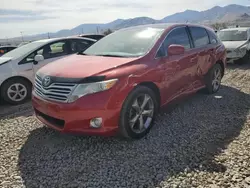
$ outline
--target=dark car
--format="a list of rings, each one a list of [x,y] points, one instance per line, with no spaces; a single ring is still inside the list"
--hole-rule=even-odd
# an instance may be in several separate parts
[[[12,46],[0,46],[0,56],[1,56],[10,51],[18,47]]]
[[[182,96],[194,93],[201,89],[205,89],[208,94],[216,93],[219,89],[225,71],[226,55],[225,46],[218,40],[214,31],[204,26],[187,24],[156,24],[133,27],[119,30],[105,37],[94,44],[82,53],[65,58],[43,67],[37,72],[34,87],[32,100],[36,115],[42,122],[59,131],[81,133],[91,135],[109,135],[118,134],[128,138],[140,138],[146,135],[153,125],[153,121],[160,107],[161,107]]]

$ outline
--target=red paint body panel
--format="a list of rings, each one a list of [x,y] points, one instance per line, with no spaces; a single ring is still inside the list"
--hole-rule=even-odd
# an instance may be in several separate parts
[[[120,112],[125,99],[135,86],[142,83],[149,82],[155,84],[158,88],[160,92],[161,102],[160,107],[183,95],[193,93],[204,87],[204,76],[214,64],[220,62],[226,67],[226,60],[225,47],[221,44],[211,44],[201,48],[188,50],[183,55],[177,55],[161,58],[155,58],[156,53],[166,36],[172,28],[176,27],[176,25],[167,28],[151,50],[145,56],[138,58],[127,58],[107,57],[95,56],[73,55],[43,67],[39,71],[46,75],[69,78],[82,78],[95,75],[105,75],[107,79],[118,78],[119,81],[109,90],[85,96],[72,103],[59,103],[46,101],[35,95],[32,98],[34,108],[43,113],[54,118],[60,119],[65,121],[63,129],[55,126],[42,117],[37,114],[38,119],[49,126],[59,131],[68,132],[83,133],[93,135],[104,135],[109,136],[117,133],[119,121]],[[102,127],[98,129],[90,128],[90,120],[96,117],[103,117],[103,122]]]
[[[99,73],[103,71],[104,70],[114,69],[115,67],[120,66],[124,64],[126,64],[134,60],[139,59],[137,58],[125,58],[107,57],[95,56],[75,55],[71,55],[71,56],[58,60],[42,68],[42,71],[49,75],[58,76],[56,77],[75,78],[81,78],[91,76],[95,74],[95,73]]]

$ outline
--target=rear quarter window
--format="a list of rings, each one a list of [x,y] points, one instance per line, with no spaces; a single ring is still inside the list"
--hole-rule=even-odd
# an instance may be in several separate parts
[[[211,45],[212,44],[216,44],[220,42],[216,34],[216,33],[213,32],[209,30],[207,30],[210,40]]]

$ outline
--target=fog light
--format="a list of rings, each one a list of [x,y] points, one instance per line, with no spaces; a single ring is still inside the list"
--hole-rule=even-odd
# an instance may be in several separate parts
[[[93,128],[100,128],[102,124],[102,118],[98,117],[100,118],[94,118],[90,120],[90,126]]]

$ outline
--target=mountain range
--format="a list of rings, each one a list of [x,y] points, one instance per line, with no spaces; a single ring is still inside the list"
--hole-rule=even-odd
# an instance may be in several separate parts
[[[188,10],[170,15],[160,20],[156,20],[152,18],[148,17],[139,17],[128,19],[118,19],[113,21],[109,23],[103,23],[83,24],[71,29],[66,29],[53,33],[49,33],[49,37],[63,37],[72,35],[76,35],[84,33],[100,33],[108,29],[115,30],[122,28],[146,24],[163,23],[179,23],[183,22],[198,23],[209,25],[217,22],[218,23],[236,24],[240,24],[246,26],[250,26],[250,7],[240,5],[232,4],[225,7],[216,6],[210,9],[203,11]],[[48,33],[41,34],[30,36],[25,36],[25,40],[36,40],[44,38],[48,38]],[[12,39],[12,40],[16,41],[20,41],[20,37],[17,37]]]

